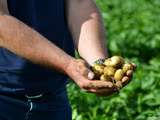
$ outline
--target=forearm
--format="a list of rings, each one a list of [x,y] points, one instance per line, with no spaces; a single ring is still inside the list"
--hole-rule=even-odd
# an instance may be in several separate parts
[[[96,60],[100,58],[104,58],[107,57],[107,51],[105,45],[105,35],[104,28],[100,13],[99,12],[93,0],[69,0],[67,9],[68,11],[68,18],[69,26],[73,36],[75,43],[76,46],[82,58],[83,58],[90,64],[91,64]]]
[[[32,29],[20,21],[13,17],[5,15],[1,15],[0,18],[0,46],[5,48],[22,57],[36,64],[39,64],[52,69],[57,69],[61,71],[65,71],[65,69],[69,63],[73,58],[72,57],[68,55],[59,48],[49,41],[44,37],[37,32]]]

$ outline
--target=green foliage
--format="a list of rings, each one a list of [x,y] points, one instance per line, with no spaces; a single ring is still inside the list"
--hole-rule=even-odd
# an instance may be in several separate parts
[[[160,17],[159,13],[160,9],[160,0],[96,0],[97,4],[101,11],[104,19],[105,27],[107,32],[108,48],[111,56],[114,55],[121,55],[127,59],[129,59],[136,63],[138,67],[131,83],[121,90],[120,92],[108,97],[98,97],[80,90],[75,84],[71,83],[68,86],[69,99],[70,99],[73,111],[73,120],[160,120],[160,76],[159,72],[160,64],[160,53],[159,55],[160,47]]]
[[[109,44],[108,45],[111,54],[120,54],[126,57],[137,57],[146,61],[150,59],[152,56],[146,54],[151,53],[153,54],[151,55],[157,56],[160,49],[160,21],[159,11],[160,9],[160,1],[158,0],[97,0],[97,2],[101,9],[103,13],[102,14],[104,18],[106,28],[108,32],[107,32]]]

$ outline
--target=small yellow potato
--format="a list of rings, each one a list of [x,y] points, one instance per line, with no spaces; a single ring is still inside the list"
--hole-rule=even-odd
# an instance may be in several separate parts
[[[125,65],[124,63],[122,68],[125,74],[128,70],[133,70],[134,69],[133,65],[129,63],[125,63]]]
[[[100,76],[100,80],[104,81],[108,81],[108,80],[105,76],[104,74]]]
[[[132,63],[133,64],[129,63],[125,63],[125,60],[120,56],[113,56],[110,58],[105,59],[104,63],[102,64],[95,64],[92,66],[92,70],[94,74],[90,74],[90,76],[88,73],[88,78],[90,79],[94,79],[92,78],[99,80],[105,81],[109,81],[113,83],[113,84],[117,86],[118,90],[119,89],[123,87],[123,85],[127,84],[127,83],[132,75],[136,67],[136,65]]]
[[[106,66],[104,69],[104,74],[108,76],[114,76],[116,69],[110,66]]]
[[[122,69],[118,69],[115,73],[114,78],[117,82],[118,81],[122,80],[122,79],[124,75],[124,73]]]
[[[112,81],[112,78],[109,76],[103,74],[103,75],[100,76],[100,80],[107,81]]]
[[[103,74],[104,70],[104,66],[103,65],[95,64],[94,64],[92,68],[94,73],[97,75],[99,75]]]
[[[112,66],[112,63],[110,58],[109,58],[105,60],[104,63],[105,66]]]
[[[123,63],[124,65],[124,59],[120,56],[115,56],[111,57],[112,66],[115,67],[121,67],[122,65]]]

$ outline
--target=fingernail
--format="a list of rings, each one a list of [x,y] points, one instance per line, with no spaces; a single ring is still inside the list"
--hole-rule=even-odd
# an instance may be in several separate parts
[[[113,84],[107,84],[108,87],[112,88],[113,86]]]
[[[133,72],[132,70],[128,70],[126,73],[127,76],[132,76]]]
[[[124,78],[123,76],[122,83],[123,83],[129,80],[129,79],[126,75]]]
[[[133,69],[135,70],[137,66],[135,63],[132,63]]]
[[[118,81],[116,83],[117,88],[119,89],[123,87],[122,82]]]

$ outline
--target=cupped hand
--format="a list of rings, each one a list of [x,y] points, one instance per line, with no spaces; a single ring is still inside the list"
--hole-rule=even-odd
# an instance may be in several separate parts
[[[87,91],[85,92],[95,93],[93,94],[105,93],[106,95],[110,95],[117,91],[117,87],[112,82],[106,81],[94,80],[90,80],[94,77],[94,73],[89,69],[89,67],[84,60],[80,59],[75,60],[71,61],[67,68],[66,67],[66,72],[75,82],[81,89]]]
[[[136,66],[134,63],[131,63],[133,67],[133,72],[132,70],[128,70],[125,74],[125,75],[122,79],[122,80],[117,82],[114,84],[116,87],[116,91],[114,92],[119,92],[120,89],[124,87],[131,82],[133,74],[134,70],[135,72]],[[108,95],[104,90],[104,93],[102,88],[101,90],[103,91],[101,91],[98,93],[96,93],[96,95],[101,96],[107,96]],[[113,80],[114,82],[114,79]]]
[[[94,80],[94,74],[89,68],[89,67],[85,61],[81,59],[79,59],[71,61],[69,65],[68,65],[66,69],[66,73],[70,76],[81,89],[87,92],[93,93],[99,96],[106,96],[111,95],[119,91],[119,88],[121,88],[125,86],[131,81],[132,77],[133,71],[128,71],[126,72],[126,76],[123,77],[122,81],[120,81],[115,84],[113,82],[107,81]],[[135,64],[134,64],[132,64],[135,70],[136,66]]]

